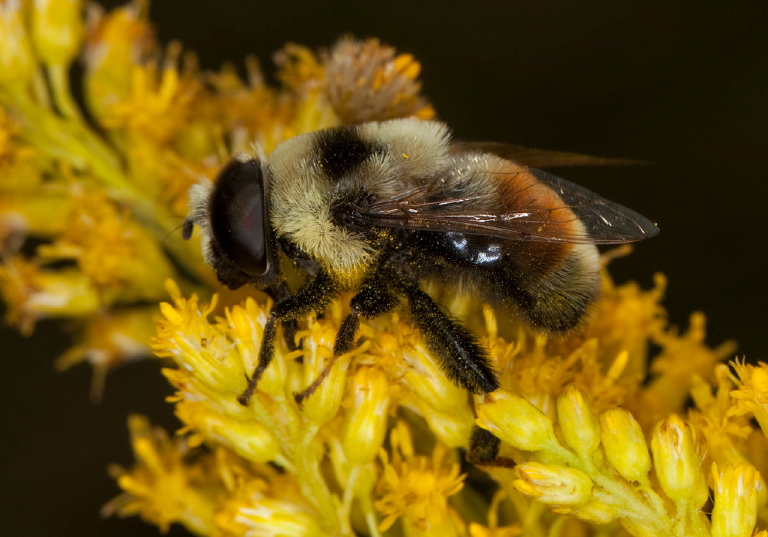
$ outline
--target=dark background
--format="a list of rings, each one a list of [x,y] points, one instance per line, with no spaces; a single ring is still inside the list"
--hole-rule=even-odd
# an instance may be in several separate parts
[[[375,2],[225,2],[165,0],[150,6],[162,42],[177,39],[199,54],[203,67],[216,68],[225,60],[238,60],[254,52],[269,69],[271,54],[290,41],[314,47],[329,46],[340,34],[377,37],[420,60],[425,94],[459,139],[490,140],[604,156],[641,159],[654,164],[630,168],[560,170],[560,174],[659,221],[662,235],[637,247],[633,256],[616,261],[611,267],[618,280],[635,279],[648,288],[655,270],[669,276],[666,305],[673,323],[686,326],[690,311],[703,310],[708,316],[708,342],[714,346],[731,337],[739,342],[739,355],[768,361],[765,308],[768,301],[765,212],[768,174],[768,6],[761,0],[736,2]],[[133,411],[148,414],[154,422],[174,427],[170,406],[162,401],[169,390],[151,361],[127,367],[110,375],[104,402],[94,406],[87,400],[91,371],[85,365],[63,374],[53,372],[53,359],[67,346],[56,324],[43,324],[31,341],[6,333],[1,341],[7,350],[0,389],[4,425],[0,450],[0,534],[24,536],[158,535],[158,530],[137,520],[99,519],[99,507],[119,492],[104,470],[109,462],[132,463],[124,418]]]

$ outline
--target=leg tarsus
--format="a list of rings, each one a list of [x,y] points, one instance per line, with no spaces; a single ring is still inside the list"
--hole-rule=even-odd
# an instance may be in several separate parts
[[[466,458],[469,463],[480,466],[488,466],[504,468],[513,468],[517,465],[512,458],[498,456],[501,441],[494,435],[488,431],[475,425],[473,428],[470,439],[470,444],[466,454]]]
[[[494,435],[486,430],[474,424],[470,438],[469,447],[466,456],[468,462],[475,464],[488,464],[497,459],[500,445],[500,440]]]
[[[317,377],[307,388],[300,392],[295,392],[293,395],[295,401],[298,405],[301,408],[305,400],[314,393],[314,392],[320,385],[328,375],[340,356],[339,354],[334,354]]]
[[[259,360],[256,368],[248,381],[247,387],[244,391],[238,398],[238,402],[244,406],[248,406],[249,401],[252,396],[261,377],[272,360],[275,348],[276,330],[276,325],[277,319],[273,314],[265,325],[259,355]]]

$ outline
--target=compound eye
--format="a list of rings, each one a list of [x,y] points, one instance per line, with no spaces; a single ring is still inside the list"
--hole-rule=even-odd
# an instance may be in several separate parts
[[[209,208],[211,232],[222,253],[226,257],[241,271],[253,276],[264,276],[270,269],[272,264],[271,239],[265,192],[265,179],[260,161],[253,159],[242,161],[235,158],[225,165],[219,173],[209,199]]]

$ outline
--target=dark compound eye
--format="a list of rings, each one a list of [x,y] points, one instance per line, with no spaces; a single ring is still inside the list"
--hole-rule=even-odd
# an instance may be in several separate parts
[[[261,276],[267,273],[272,265],[271,236],[268,218],[265,191],[265,179],[260,161],[253,159],[245,161],[233,159],[219,172],[209,202],[211,232],[222,253],[241,271],[253,276]]]

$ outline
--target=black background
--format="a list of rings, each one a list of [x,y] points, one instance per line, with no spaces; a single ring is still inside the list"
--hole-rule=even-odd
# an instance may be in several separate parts
[[[255,53],[269,70],[271,54],[290,41],[314,47],[329,46],[339,35],[374,36],[404,52],[412,52],[422,64],[424,91],[442,118],[464,140],[497,141],[611,157],[629,157],[654,163],[647,167],[562,170],[558,173],[659,221],[662,234],[638,246],[632,256],[613,263],[612,271],[621,282],[632,278],[649,287],[654,271],[662,271],[670,278],[666,304],[674,324],[686,326],[690,311],[703,310],[708,316],[708,342],[714,345],[732,337],[739,342],[739,355],[768,361],[765,308],[768,301],[765,212],[768,174],[768,7],[763,1],[721,2],[550,2],[546,1],[470,2],[222,2],[157,0],[150,9],[162,42],[178,39],[198,53],[203,67],[216,68],[225,60],[240,61],[246,54]],[[128,413],[141,412],[173,428],[171,409],[162,399],[169,391],[154,362],[125,367],[109,376],[105,400],[97,407],[88,402],[89,368],[82,366],[63,374],[53,372],[52,361],[66,346],[57,324],[42,323],[33,339],[25,340],[8,332],[1,340],[6,349],[0,389],[4,427],[0,446],[0,534],[17,536],[157,535],[159,531],[136,520],[99,519],[99,507],[119,492],[104,470],[109,462],[131,463],[125,420]]]

